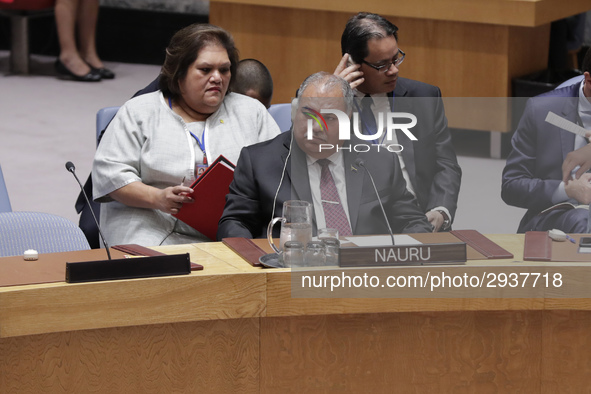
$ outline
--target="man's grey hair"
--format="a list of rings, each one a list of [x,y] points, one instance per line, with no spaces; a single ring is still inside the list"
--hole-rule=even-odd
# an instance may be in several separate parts
[[[342,92],[344,100],[346,112],[350,115],[352,111],[354,103],[354,94],[353,90],[347,81],[340,77],[327,72],[321,71],[323,72],[318,72],[307,77],[302,83],[298,91],[298,96],[301,96],[306,89],[311,85],[315,86],[320,90],[328,91],[336,87],[340,88]]]

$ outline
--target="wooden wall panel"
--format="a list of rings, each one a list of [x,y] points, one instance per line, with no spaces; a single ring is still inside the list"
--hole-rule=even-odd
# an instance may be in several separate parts
[[[216,5],[220,3],[233,3],[282,7],[289,7],[313,10],[339,10],[345,12],[355,13],[362,10],[385,15],[398,15],[402,17],[422,18],[463,22],[476,22],[490,24],[534,27],[589,10],[588,0],[523,0],[519,1],[509,0],[399,0],[395,1],[373,0],[365,0],[362,4],[357,0],[299,0],[295,1],[275,0],[211,0],[209,4]]]
[[[497,81],[505,81],[507,77],[507,53],[508,27],[501,26],[459,22],[437,21],[423,19],[403,18],[392,16],[387,18],[399,27],[399,46],[407,52],[407,57],[399,69],[401,76],[426,82],[440,87],[443,97],[503,97],[507,95],[506,85]]]
[[[0,339],[0,393],[109,393],[239,393],[258,393],[259,347],[259,318],[251,318],[104,329],[39,335]]]
[[[426,82],[440,87],[444,97],[511,97],[511,78],[546,68],[549,36],[549,25],[533,28],[491,24],[417,18],[382,14],[399,27],[399,45],[408,55],[400,70],[401,76]],[[316,10],[218,2],[210,4],[210,22],[230,30],[233,35],[242,58],[257,58],[269,68],[274,80],[274,92],[273,103],[286,103],[291,101],[297,88],[306,76],[319,71],[333,72],[341,57],[340,38],[346,22],[353,12]],[[490,121],[468,120],[451,110],[449,120],[450,127],[490,131],[491,127]],[[499,120],[494,122],[492,130],[505,132],[510,130],[509,112],[505,110],[498,114]]]
[[[515,55],[509,57],[508,82],[510,85],[512,78],[521,77],[534,72],[543,70],[547,68],[549,48],[550,32],[550,25],[549,24],[534,28],[510,27],[509,32],[508,50],[511,55]],[[508,86],[508,92],[512,95],[511,86]]]
[[[540,392],[541,330],[542,312],[473,312],[451,313],[408,313],[276,318],[263,318],[261,324],[261,393],[348,392],[383,392],[387,389],[407,393],[455,393]]]
[[[340,59],[340,36],[350,14],[271,7],[211,3],[210,9],[210,22],[229,30],[234,37],[241,58],[256,58],[267,66],[272,75],[274,83],[273,103],[285,103],[290,102],[301,83],[308,75],[318,71],[333,72]]]

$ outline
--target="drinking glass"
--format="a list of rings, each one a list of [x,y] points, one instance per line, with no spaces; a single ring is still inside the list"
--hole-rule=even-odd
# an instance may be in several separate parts
[[[302,267],[304,260],[304,244],[298,241],[287,241],[283,246],[283,251],[281,255],[283,260],[284,266],[285,268],[294,267]]]
[[[329,266],[339,266],[339,255],[340,243],[338,239],[332,238],[324,238],[321,242],[325,245],[326,265]]]
[[[306,250],[304,256],[304,266],[309,267],[315,267],[322,266],[326,265],[326,261],[325,246],[323,242],[319,241],[311,241],[307,243]]]

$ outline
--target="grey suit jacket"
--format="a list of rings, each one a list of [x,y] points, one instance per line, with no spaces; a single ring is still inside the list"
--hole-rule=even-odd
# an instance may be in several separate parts
[[[291,138],[291,131],[283,133],[272,140],[243,148],[236,169],[229,193],[226,197],[226,205],[218,229],[217,239],[228,237],[245,237],[249,238],[266,237],[266,226],[272,218],[281,216],[283,202],[289,200],[304,200],[312,202],[312,198],[305,155]],[[373,176],[392,228],[395,233],[407,233],[430,232],[432,228],[418,207],[414,198],[407,190],[397,157],[383,149],[381,152],[372,151],[363,153],[345,152],[344,158],[348,205],[353,234],[387,234],[388,232],[378,201],[369,178],[362,167],[355,164],[357,158],[361,158]],[[314,219],[312,231],[316,234],[316,224]],[[279,235],[278,225],[274,236]],[[281,180],[285,167],[285,177]],[[279,187],[276,201],[275,196]]]
[[[553,205],[552,196],[562,179],[562,164],[568,153],[574,149],[575,135],[545,122],[549,110],[573,122],[577,122],[578,91],[580,83],[546,93],[528,100],[525,110],[512,140],[512,148],[503,171],[501,197],[507,204],[528,209],[521,221],[517,232],[524,232],[535,228],[540,217],[535,216],[543,210]]]

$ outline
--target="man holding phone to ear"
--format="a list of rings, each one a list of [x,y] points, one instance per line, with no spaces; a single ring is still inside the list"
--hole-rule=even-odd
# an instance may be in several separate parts
[[[413,140],[399,128],[388,138],[382,138],[374,142],[390,146],[394,145],[403,147],[396,150],[409,191],[416,197],[420,207],[433,227],[433,232],[449,230],[456,211],[461,179],[461,170],[458,164],[448,128],[439,88],[421,82],[399,77],[399,67],[407,54],[398,47],[398,28],[386,19],[376,14],[360,13],[349,19],[341,38],[342,59],[333,73],[347,80],[355,91],[363,134],[376,135],[376,125],[380,124],[379,113],[392,112],[409,112],[417,117],[417,125],[409,130],[417,140]],[[364,109],[369,113],[364,119]]]

